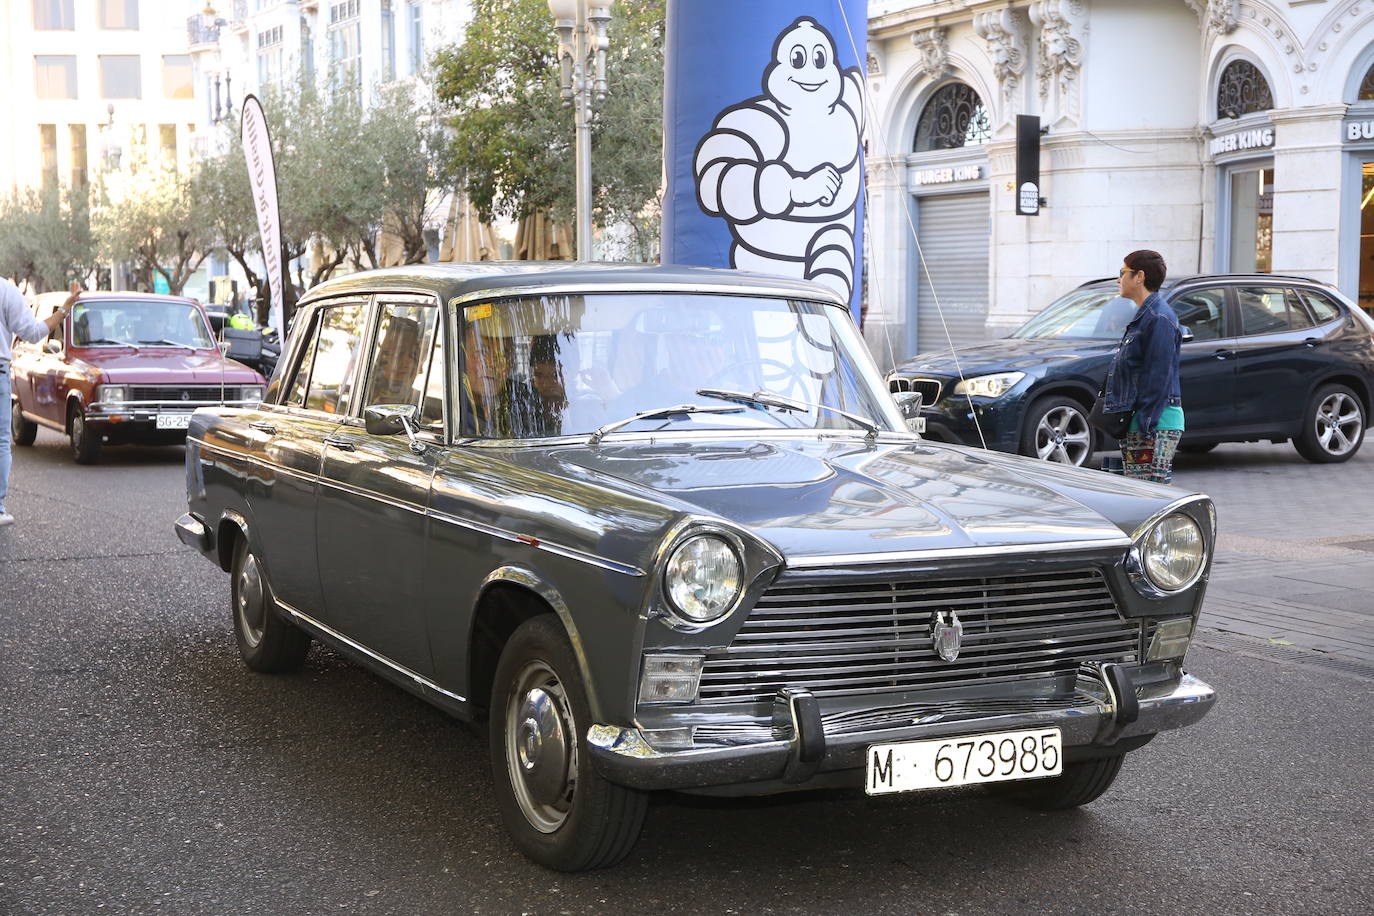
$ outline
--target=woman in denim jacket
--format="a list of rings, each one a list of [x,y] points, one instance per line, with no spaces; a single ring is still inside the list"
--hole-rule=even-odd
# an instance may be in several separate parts
[[[1135,302],[1138,311],[1127,326],[1107,376],[1104,409],[1108,412],[1134,411],[1131,427],[1121,445],[1125,475],[1169,484],[1172,479],[1172,461],[1184,428],[1179,379],[1179,362],[1182,333],[1175,313],[1158,293],[1168,271],[1163,257],[1153,250],[1138,250],[1127,255],[1119,272],[1120,295]]]

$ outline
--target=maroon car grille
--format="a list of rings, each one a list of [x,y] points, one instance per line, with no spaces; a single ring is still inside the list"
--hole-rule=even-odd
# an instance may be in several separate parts
[[[729,647],[708,652],[698,693],[702,703],[758,702],[770,699],[781,686],[805,687],[818,696],[849,696],[927,688],[965,687],[1074,674],[1082,663],[1121,661],[1140,652],[1140,623],[1122,618],[1104,578],[1098,569],[997,577],[928,579],[871,584],[810,585],[778,584],[766,591]],[[937,612],[956,613],[962,626],[962,645],[955,661],[942,660],[932,644],[932,618]]]
[[[129,399],[133,401],[167,401],[218,402],[222,400],[239,400],[239,386],[226,386],[212,385],[210,386],[132,386],[129,390]]]

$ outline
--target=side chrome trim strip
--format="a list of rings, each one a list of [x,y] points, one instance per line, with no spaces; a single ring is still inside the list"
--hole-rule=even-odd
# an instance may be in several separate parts
[[[242,452],[235,451],[207,443],[201,439],[188,436],[186,442],[195,444],[204,451],[264,467],[276,473],[313,483],[319,481],[317,476],[269,462],[259,457]]]
[[[830,555],[787,559],[786,566],[790,569],[813,569],[840,566],[861,566],[903,562],[923,562],[937,560],[982,558],[1007,555],[1050,554],[1129,548],[1133,542],[1123,537],[1088,541],[1054,542],[1034,544],[999,545],[890,552],[886,553]]]
[[[273,595],[272,600],[290,615],[310,627],[346,645],[408,678],[417,684],[432,690],[458,702],[467,702],[466,698],[445,689],[441,687],[429,679],[389,659],[302,612]]]
[[[330,479],[320,475],[319,480],[320,486],[358,496],[421,515],[426,515],[428,510],[423,506],[391,498],[370,490]]]

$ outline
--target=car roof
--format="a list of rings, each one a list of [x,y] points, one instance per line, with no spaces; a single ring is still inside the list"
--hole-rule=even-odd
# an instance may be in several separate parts
[[[735,291],[745,295],[789,295],[847,305],[836,292],[825,286],[808,281],[728,269],[604,262],[518,261],[426,264],[377,269],[336,278],[310,290],[302,299],[304,305],[326,296],[381,289],[434,292],[447,299],[488,293],[531,291],[543,288],[605,287],[609,292],[618,287],[625,291],[674,290],[727,293]]]
[[[173,296],[164,294],[127,291],[81,291],[80,302],[99,301],[125,301],[172,302],[176,303],[198,305],[198,301],[189,297]],[[52,301],[64,301],[70,295],[66,290],[39,294],[34,297],[36,302],[42,304]]]
[[[1161,287],[1165,289],[1202,282],[1270,282],[1278,280],[1304,283],[1329,289],[1329,284],[1311,278],[1298,275],[1269,273],[1200,273],[1167,278]],[[1104,284],[1117,282],[1118,277],[1112,276],[1086,281],[1077,288],[1085,288]]]

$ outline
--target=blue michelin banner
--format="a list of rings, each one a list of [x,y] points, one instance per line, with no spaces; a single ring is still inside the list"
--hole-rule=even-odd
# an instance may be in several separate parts
[[[665,141],[668,180],[663,223],[663,262],[735,268],[816,280],[841,292],[858,320],[861,287],[863,204],[864,63],[866,59],[867,0],[668,0],[665,76]]]

